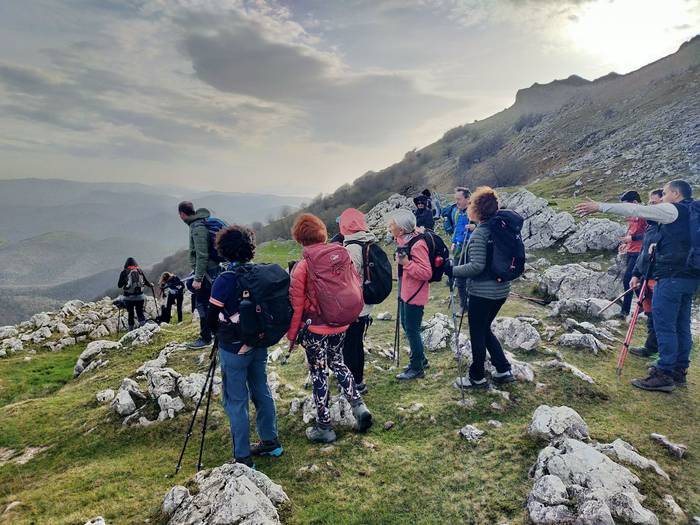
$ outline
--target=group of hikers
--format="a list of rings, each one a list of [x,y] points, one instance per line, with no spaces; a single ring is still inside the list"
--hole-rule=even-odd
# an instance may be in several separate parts
[[[286,336],[290,353],[297,344],[305,350],[317,420],[305,432],[311,442],[330,443],[337,439],[331,422],[328,368],[334,374],[341,392],[351,405],[358,433],[372,427],[372,416],[363,399],[369,390],[364,377],[364,338],[370,326],[373,306],[387,299],[393,288],[392,264],[359,209],[346,209],[338,218],[339,233],[329,241],[327,227],[321,219],[307,212],[298,215],[291,230],[292,238],[302,246],[302,258],[284,270],[275,264],[253,264],[256,247],[254,231],[243,225],[229,225],[186,200],[178,205],[179,216],[189,226],[189,256],[192,273],[187,283],[200,321],[199,337],[187,346],[200,349],[215,343],[221,360],[224,408],[229,418],[234,460],[252,466],[255,455],[279,456],[284,451],[278,436],[275,404],[266,377],[267,350]],[[468,372],[456,382],[464,390],[483,390],[515,381],[511,366],[491,325],[509,296],[512,281],[524,271],[525,253],[520,231],[524,220],[517,213],[499,208],[498,194],[490,187],[478,187],[473,194],[466,187],[456,187],[453,205],[442,209],[427,190],[415,198],[416,210],[399,209],[389,214],[386,225],[396,244],[394,259],[397,270],[397,335],[399,322],[410,348],[410,361],[396,377],[398,381],[420,380],[429,366],[420,332],[424,311],[430,297],[430,285],[446,276],[450,291],[455,344],[459,347],[457,321],[467,320],[472,357]],[[645,346],[630,351],[643,357],[659,356],[646,377],[631,381],[638,388],[668,392],[685,384],[691,347],[690,318],[692,300],[700,282],[700,214],[687,181],[675,180],[649,194],[649,205],[643,205],[638,191],[625,192],[618,203],[585,202],[576,206],[578,214],[611,213],[628,217],[629,227],[623,242],[626,260],[624,314],[630,314],[634,290],[640,295],[634,312],[645,311],[649,333]],[[152,287],[131,257],[119,278],[129,316],[129,327],[134,326],[134,314],[143,322],[143,287]],[[161,320],[170,321],[170,308],[176,303],[180,322],[185,285],[175,275],[164,273],[159,287],[168,298]],[[251,444],[249,433],[249,399],[255,404],[258,442]],[[440,218],[451,241],[449,249],[432,228]],[[486,376],[486,354],[495,370]]]

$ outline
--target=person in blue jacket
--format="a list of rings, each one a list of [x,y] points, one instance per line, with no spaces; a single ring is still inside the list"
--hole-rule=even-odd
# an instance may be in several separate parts
[[[474,225],[470,221],[467,210],[470,201],[471,193],[467,187],[459,187],[455,188],[455,203],[449,207],[443,210],[444,224],[445,231],[451,235],[451,253],[455,265],[464,264],[462,256],[465,251],[464,249],[470,238]],[[466,283],[466,279],[460,278],[455,278],[454,281],[458,291],[462,315],[468,308],[468,296]]]

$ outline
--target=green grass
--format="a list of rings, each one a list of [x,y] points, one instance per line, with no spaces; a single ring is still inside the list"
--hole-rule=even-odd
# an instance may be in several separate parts
[[[548,386],[542,393],[532,383],[507,386],[513,399],[509,404],[490,394],[475,394],[476,409],[468,410],[457,405],[458,391],[450,386],[458,371],[448,351],[428,355],[432,365],[424,380],[398,385],[389,369],[391,363],[376,353],[379,346],[388,347],[393,339],[394,322],[375,321],[368,336],[373,350],[368,357],[366,378],[370,391],[365,400],[375,417],[375,425],[366,436],[341,430],[330,453],[306,441],[301,416],[286,416],[291,398],[305,396],[306,370],[302,352],[297,349],[287,366],[270,365],[281,377],[278,426],[285,449],[283,457],[257,460],[257,468],[282,485],[292,502],[280,511],[285,524],[331,524],[526,523],[525,503],[530,484],[527,474],[542,445],[532,441],[524,430],[538,404],[571,405],[585,418],[595,439],[606,442],[620,437],[632,443],[643,454],[658,461],[672,478],[668,483],[649,471],[639,472],[647,505],[658,513],[662,523],[668,520],[661,499],[671,493],[690,516],[700,514],[700,461],[696,453],[700,446],[697,423],[700,412],[700,374],[692,368],[689,388],[669,395],[646,393],[629,387],[629,378],[643,373],[645,361],[630,356],[621,382],[614,374],[615,351],[595,355],[563,350],[566,359],[593,376],[598,384],[592,386],[558,370],[540,370],[536,380]],[[148,428],[124,428],[107,406],[96,403],[95,392],[108,387],[116,389],[124,376],[133,376],[136,368],[153,356],[169,341],[191,339],[198,329],[187,320],[183,325],[168,327],[148,347],[111,353],[109,366],[72,381],[72,366],[81,348],[76,346],[55,354],[38,352],[27,364],[22,357],[0,360],[0,447],[51,446],[24,466],[9,464],[0,467],[0,509],[18,499],[22,504],[0,518],[0,524],[78,524],[102,514],[110,524],[157,522],[162,497],[173,484],[184,484],[193,473],[200,436],[195,432],[179,477],[172,476],[191,412]],[[212,407],[203,464],[216,467],[231,456],[228,422],[218,402]],[[689,445],[691,452],[686,459],[676,460],[648,439],[649,432],[660,432]],[[259,258],[284,262],[299,255],[290,243],[272,243],[261,248]],[[207,367],[197,363],[198,352],[184,351],[172,355],[168,365],[183,373]],[[514,298],[505,305],[503,315],[525,314],[544,319],[547,310]],[[433,285],[426,317],[447,309],[445,285]],[[488,433],[474,445],[458,439],[457,430],[466,424],[474,424]],[[306,477],[297,475],[300,467],[315,463],[321,471]],[[426,406],[415,414],[400,410],[416,401]],[[518,357],[527,361],[546,358],[542,350]],[[395,311],[395,296],[375,311]],[[503,427],[495,430],[486,424],[491,419],[502,421]],[[397,423],[391,431],[382,430],[388,419]],[[505,406],[502,412],[489,407],[495,400]],[[645,336],[641,326],[637,338]]]

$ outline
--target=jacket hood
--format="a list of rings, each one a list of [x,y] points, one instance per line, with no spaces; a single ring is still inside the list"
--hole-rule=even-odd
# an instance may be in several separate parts
[[[340,216],[339,221],[340,231],[343,236],[347,237],[347,236],[357,232],[365,232],[369,230],[363,213],[354,208],[348,208]]]
[[[188,225],[199,219],[204,219],[208,218],[212,215],[209,210],[205,208],[200,208],[196,210],[195,214],[184,220]]]
[[[372,242],[377,242],[377,238],[373,233],[364,231],[360,231],[345,236],[344,243],[346,245],[349,241]]]

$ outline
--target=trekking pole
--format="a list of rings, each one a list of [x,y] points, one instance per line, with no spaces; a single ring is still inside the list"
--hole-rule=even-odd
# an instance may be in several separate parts
[[[118,307],[117,329],[117,335],[121,334],[120,333],[120,327],[121,323],[122,315],[121,316],[122,309]]]
[[[207,400],[204,418],[202,428],[202,433],[200,445],[199,455],[196,472],[200,471],[202,467],[202,458],[205,440],[206,430],[212,394],[216,368],[218,343],[215,339],[213,347],[213,355],[211,369],[211,375],[207,397]]]
[[[180,471],[182,462],[187,445],[192,433],[197,414],[207,389],[209,378],[213,379],[215,368],[214,356],[218,345],[214,345],[210,354],[210,365],[203,385],[190,422],[176,468],[175,475]]]
[[[603,308],[602,308],[598,314],[598,315],[602,313],[608,309],[633,290],[634,289],[630,288],[618,296],[607,305]]]
[[[296,344],[300,344],[302,339],[304,335],[308,330],[309,326],[311,325],[312,321],[311,319],[307,319],[304,325],[300,331],[299,331],[295,340],[290,342],[289,347],[287,353],[281,362],[281,365],[286,365],[288,360],[290,357],[292,352],[296,345]]]
[[[546,300],[533,297],[526,296],[521,294],[517,292],[512,291],[511,290],[510,295],[514,295],[513,296],[524,300],[529,301],[542,306],[547,306],[551,301]]]
[[[453,327],[454,345],[454,349],[457,356],[459,381],[462,402],[464,403],[465,395],[461,382],[463,381],[463,370],[462,355],[459,340],[461,329],[461,320],[458,329],[456,318],[457,317],[454,290],[455,289],[454,282],[454,278],[452,278],[450,288],[450,301]]]
[[[624,364],[629,348],[631,342],[638,317],[647,293],[651,271],[654,261],[654,253],[652,252],[638,298],[628,330],[618,357],[616,371],[618,378],[621,377]]]
[[[160,314],[160,307],[156,297],[155,290],[153,286],[150,286],[152,293],[156,310],[156,316],[159,316]]]

